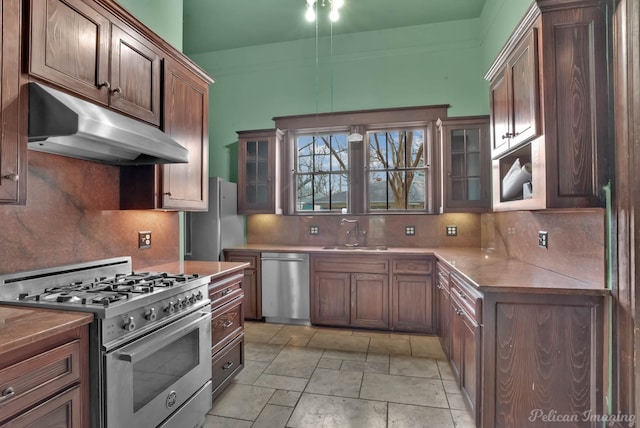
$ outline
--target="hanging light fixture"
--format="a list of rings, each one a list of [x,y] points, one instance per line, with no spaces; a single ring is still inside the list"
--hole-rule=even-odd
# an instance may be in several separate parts
[[[316,18],[317,3],[318,5],[318,2],[320,6],[325,7],[329,5],[330,10],[329,17],[332,22],[339,20],[339,10],[344,4],[344,0],[307,0],[307,9],[305,14],[305,18],[310,22],[314,22]]]

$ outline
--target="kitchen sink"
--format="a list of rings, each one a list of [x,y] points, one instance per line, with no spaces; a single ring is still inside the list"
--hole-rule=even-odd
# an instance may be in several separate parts
[[[387,246],[380,245],[366,246],[362,246],[340,245],[335,245],[333,246],[326,246],[322,248],[325,250],[352,250],[375,251],[385,251],[388,249]]]

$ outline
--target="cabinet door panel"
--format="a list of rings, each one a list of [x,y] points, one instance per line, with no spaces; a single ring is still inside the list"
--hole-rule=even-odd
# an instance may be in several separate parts
[[[478,377],[480,366],[479,360],[480,356],[479,348],[481,341],[481,333],[480,326],[471,319],[463,315],[462,330],[462,348],[463,346],[462,371],[460,382],[461,390],[465,399],[466,399],[473,410],[472,413],[477,413],[478,400],[480,396]]]
[[[351,279],[351,325],[356,326],[375,328],[389,328],[389,290],[388,275],[382,274],[352,274]]]
[[[350,301],[351,297],[351,275],[347,273],[323,272],[316,272],[314,276],[314,306],[312,314],[313,316],[312,322],[319,324],[341,326],[346,326],[350,325],[351,317],[350,313],[351,309]]]
[[[114,24],[112,30],[111,53],[111,97],[110,102],[112,106],[126,113],[156,125],[160,125],[160,87],[161,63],[160,54],[150,48],[150,44],[136,39]]]
[[[109,91],[100,85],[108,80],[109,41],[110,25],[108,19],[96,10],[80,0],[31,0],[30,73],[104,104],[108,103]]]
[[[503,73],[492,82],[490,89],[491,119],[491,132],[492,152],[494,156],[509,149],[509,140],[508,136],[511,132],[509,99],[510,95],[508,85],[508,80],[504,73]]]
[[[164,128],[165,132],[189,150],[189,162],[185,164],[172,164],[164,165],[162,172],[163,178],[162,207],[171,209],[208,210],[208,86],[192,77],[191,73],[178,65],[168,62],[165,73]]]
[[[392,326],[398,329],[428,333],[433,331],[432,309],[433,303],[433,298],[432,277],[427,275],[406,275],[394,275],[392,289],[393,311],[393,319]]]
[[[510,148],[529,140],[538,134],[538,115],[539,105],[537,50],[537,31],[534,27],[520,45],[509,65],[511,82],[510,87],[512,91],[512,105],[513,135]]]

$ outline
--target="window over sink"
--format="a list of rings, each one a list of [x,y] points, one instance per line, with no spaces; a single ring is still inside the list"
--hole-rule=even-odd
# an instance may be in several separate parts
[[[286,132],[282,143],[285,155],[285,171],[291,171],[283,179],[283,189],[290,189],[284,197],[285,202],[289,197],[288,214],[344,213],[355,214],[380,213],[433,213],[435,187],[432,176],[436,173],[432,167],[435,120],[439,117],[446,117],[447,106],[427,106],[421,107],[334,113],[274,118],[277,128]]]

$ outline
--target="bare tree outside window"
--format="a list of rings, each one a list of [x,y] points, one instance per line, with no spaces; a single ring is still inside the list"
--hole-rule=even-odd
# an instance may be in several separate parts
[[[384,131],[370,132],[368,136],[369,146],[369,182],[369,209],[374,210],[425,210],[425,165],[424,142],[425,131],[421,130],[386,130]]]
[[[348,169],[349,161],[346,134],[325,134],[321,135],[305,135],[296,137],[297,160],[296,169],[296,199],[298,211],[314,211],[339,210],[346,207],[348,187]]]
[[[425,130],[412,128],[369,131],[367,135],[364,150],[350,152],[358,159],[349,159],[350,154],[346,133],[328,133],[301,135],[295,136],[296,152],[296,165],[294,173],[296,186],[296,212],[323,211],[339,211],[347,206],[349,192],[366,195],[368,211],[396,211],[425,210],[427,205],[426,191],[427,165],[425,159]],[[365,165],[364,176],[357,180],[349,176],[354,172],[348,168],[350,163]],[[353,185],[354,181],[361,184]]]

